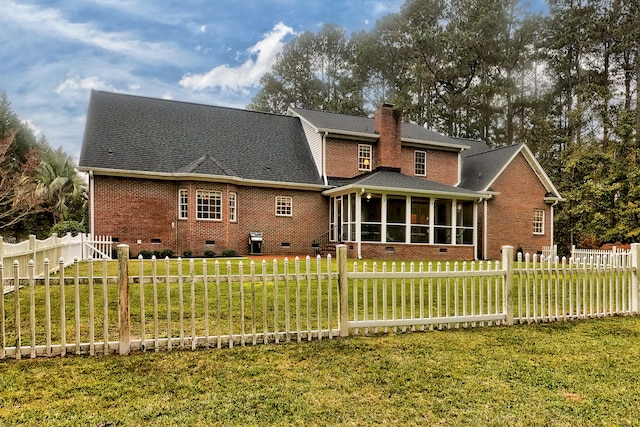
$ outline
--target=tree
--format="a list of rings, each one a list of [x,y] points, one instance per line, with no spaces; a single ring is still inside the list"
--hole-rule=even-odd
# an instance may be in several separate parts
[[[82,213],[85,204],[83,196],[86,192],[85,184],[77,172],[73,160],[60,148],[53,150],[47,145],[42,154],[42,160],[36,180],[37,184],[36,194],[43,202],[43,209],[51,214],[54,225],[61,221],[82,220]]]
[[[0,232],[18,223],[29,214],[37,210],[40,200],[35,193],[35,176],[37,172],[38,160],[37,153],[33,150],[26,153],[24,161],[18,161],[9,155],[16,152],[13,148],[18,130],[13,128],[0,136]]]

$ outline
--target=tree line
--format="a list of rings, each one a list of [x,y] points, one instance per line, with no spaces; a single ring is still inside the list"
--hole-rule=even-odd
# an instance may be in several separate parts
[[[494,147],[523,142],[530,147],[566,200],[557,208],[556,237],[560,246],[566,250],[571,244],[594,248],[605,242],[636,242],[640,234],[640,70],[640,13],[637,0],[548,0],[546,13],[533,13],[527,4],[516,0],[406,0],[399,12],[386,15],[370,30],[347,35],[342,27],[327,23],[318,33],[306,32],[296,35],[285,47],[271,71],[261,78],[262,87],[247,107],[255,110],[282,113],[290,106],[364,116],[370,115],[380,102],[392,102],[403,111],[405,119],[451,136],[479,139]]]
[[[86,223],[86,190],[85,183],[77,172],[72,158],[60,148],[52,149],[44,136],[37,139],[31,130],[12,109],[6,93],[0,94],[0,235],[7,239],[24,240],[30,233],[43,238],[54,232],[62,233],[84,231]]]

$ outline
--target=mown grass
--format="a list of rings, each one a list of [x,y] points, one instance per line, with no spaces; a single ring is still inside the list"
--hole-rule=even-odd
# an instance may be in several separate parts
[[[169,425],[477,425],[513,426],[637,425],[640,408],[640,318],[618,317],[585,321],[349,338],[299,344],[235,347],[231,349],[134,354],[128,357],[104,356],[0,361],[0,425],[86,425],[90,426]]]

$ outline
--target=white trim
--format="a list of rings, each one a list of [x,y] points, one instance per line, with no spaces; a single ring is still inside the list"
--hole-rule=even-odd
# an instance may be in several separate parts
[[[536,235],[544,235],[545,233],[545,220],[546,212],[544,209],[534,208],[533,210],[534,214],[533,223],[533,234]],[[537,227],[537,225],[541,225],[540,226],[541,231],[536,231]],[[541,218],[537,218],[539,213],[541,214]]]
[[[289,196],[275,196],[275,217],[293,217],[293,197]],[[285,202],[285,205],[280,206],[281,211],[284,207],[285,210],[289,210],[289,213],[278,213],[279,203],[280,200],[280,205],[282,205],[282,202]],[[287,198],[289,202],[287,207],[286,202]]]
[[[229,192],[229,222],[237,223],[238,213],[238,197],[236,192]],[[231,204],[233,200],[233,209],[232,211]]]
[[[421,176],[425,177],[427,174],[427,151],[425,150],[414,150],[414,175],[417,176]],[[417,173],[416,170],[419,163],[418,162],[418,154],[423,154],[422,164],[421,164],[423,168],[423,173]]]
[[[399,195],[422,195],[445,196],[453,198],[476,200],[480,197],[490,198],[495,193],[485,192],[476,192],[470,193],[423,190],[400,188],[377,186],[364,186],[367,192],[391,193]],[[328,196],[337,195],[356,191],[359,192],[363,187],[363,183],[358,184],[351,184],[330,189],[323,191],[322,194]]]
[[[189,194],[188,189],[183,188],[179,188],[178,191],[178,214],[177,216],[179,220],[187,220],[189,215],[188,216],[189,211],[188,207],[189,201]],[[182,197],[183,191],[186,195],[186,215],[182,217]]]
[[[198,221],[215,221],[219,222],[223,220],[222,207],[222,201],[223,199],[221,191],[200,189],[201,190],[196,190],[196,206],[195,219]],[[199,194],[204,194],[202,193],[207,193],[210,195],[214,195],[214,200],[217,198],[219,201],[219,217],[215,217],[216,213],[214,209],[214,211],[209,210],[208,212],[209,218],[204,218],[200,217],[200,210],[197,208],[200,206],[198,203]],[[211,210],[211,204],[208,204],[209,208]],[[214,217],[211,217],[213,213]]]
[[[326,190],[328,186],[324,185],[274,181],[248,179],[223,175],[210,175],[190,173],[163,173],[148,171],[134,171],[117,169],[101,168],[97,168],[91,169],[79,166],[78,170],[82,172],[94,171],[92,172],[101,176],[123,177],[132,178],[166,180],[228,183],[248,186],[278,188],[305,190],[316,190],[314,191]]]
[[[373,149],[371,144],[358,144],[357,147],[358,152],[357,153],[357,167],[359,171],[373,171]],[[368,156],[364,155],[361,155],[363,149],[368,149]],[[361,167],[360,162],[361,159],[363,159],[363,167]],[[369,161],[368,165],[364,162]]]
[[[89,202],[90,206],[90,237],[92,241],[95,233],[95,181],[93,169],[88,171],[89,177],[89,192],[90,198]]]

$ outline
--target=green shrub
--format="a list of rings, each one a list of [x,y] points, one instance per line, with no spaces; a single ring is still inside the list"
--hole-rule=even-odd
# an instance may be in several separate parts
[[[193,255],[192,251],[187,249],[183,251],[183,257],[185,258],[189,258],[193,256]]]
[[[173,250],[168,248],[167,248],[160,251],[160,258],[167,258],[165,257],[173,258],[175,254]]]
[[[58,237],[62,237],[68,233],[72,233],[72,236],[76,236],[77,234],[86,232],[85,228],[80,222],[74,221],[61,221],[53,226],[51,229],[51,233],[57,233]]]
[[[225,249],[221,254],[222,257],[237,257],[238,255],[237,251],[236,251],[232,249]]]
[[[207,258],[212,258],[216,256],[216,255],[215,251],[211,250],[212,249],[208,249],[204,251],[204,257]]]
[[[146,259],[151,259],[154,254],[152,251],[148,250],[141,250],[139,253],[140,256],[141,254],[143,258]]]

